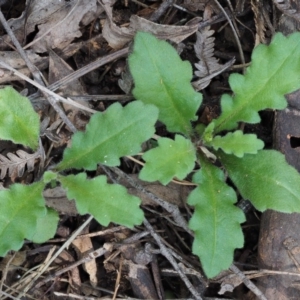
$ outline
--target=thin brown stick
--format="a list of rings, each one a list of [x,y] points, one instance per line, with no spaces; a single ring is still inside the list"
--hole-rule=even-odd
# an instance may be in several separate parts
[[[267,300],[267,299],[261,291],[248,279],[246,275],[241,272],[233,263],[230,267],[230,270],[236,274],[251,291],[256,295],[258,299],[263,300]]]
[[[7,32],[18,51],[21,56],[24,60],[28,68],[32,74],[37,83],[38,83],[42,86],[45,86],[40,73],[39,71],[32,63],[28,58],[25,52],[16,38],[13,32],[9,26],[0,8],[0,20],[3,26]],[[72,132],[76,132],[76,128],[72,123],[67,117],[62,109],[51,96],[43,92],[43,94],[64,122],[70,129]]]
[[[107,251],[108,253],[110,244],[107,244],[107,248],[104,244],[104,247],[99,248],[89,253],[79,260],[56,272],[46,277],[41,281],[37,284],[35,285],[34,289],[38,289],[39,288],[46,283],[65,273],[78,266],[82,264],[90,261],[98,257],[103,256]],[[124,240],[122,244],[128,243],[132,243],[138,240],[147,235],[149,235],[149,231],[145,231],[140,233],[135,234],[129,238]]]
[[[87,74],[88,73],[106,64],[124,56],[128,54],[129,49],[128,47],[123,49],[101,58],[100,58],[93,62],[70,74],[52,84],[47,87],[50,91],[55,91],[64,85]],[[40,97],[38,92],[28,97],[31,101],[35,100]]]
[[[188,289],[193,295],[195,299],[202,300],[202,298],[185,274],[182,271],[175,260],[166,247],[161,240],[159,236],[154,230],[154,229],[150,223],[148,222],[146,218],[145,218],[143,222],[145,226],[155,240],[159,247],[162,255],[171,263],[173,267],[177,272],[180,277],[183,281]]]

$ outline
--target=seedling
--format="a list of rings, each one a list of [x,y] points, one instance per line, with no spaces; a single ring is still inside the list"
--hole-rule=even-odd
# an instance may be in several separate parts
[[[201,125],[194,128],[191,122],[197,120],[197,113],[203,97],[191,87],[192,69],[189,62],[183,62],[173,47],[164,41],[160,41],[150,34],[139,32],[135,38],[133,50],[128,60],[135,85],[133,94],[137,100],[123,107],[117,103],[112,105],[104,112],[95,113],[84,131],[73,134],[71,147],[66,149],[62,160],[54,171],[46,171],[41,181],[28,185],[14,184],[7,190],[0,191],[0,255],[4,256],[10,250],[19,250],[25,238],[42,243],[54,235],[58,219],[57,213],[47,208],[42,193],[46,184],[52,181],[58,181],[66,191],[68,199],[74,199],[80,214],[91,213],[98,222],[105,226],[112,222],[132,227],[143,222],[143,212],[139,207],[140,201],[137,197],[130,195],[122,185],[107,184],[107,177],[102,175],[89,180],[83,170],[76,175],[62,175],[65,169],[96,170],[98,163],[110,167],[119,165],[121,157],[141,152],[141,144],[151,138],[155,131],[155,124],[158,119],[165,124],[168,131],[175,134],[175,139],[160,137],[157,146],[143,154],[145,164],[139,175],[141,179],[152,182],[157,180],[166,185],[175,177],[181,181],[194,170],[193,181],[197,186],[188,197],[187,202],[194,207],[194,213],[188,225],[195,233],[193,252],[200,258],[204,271],[208,277],[213,277],[232,264],[234,249],[244,246],[241,225],[245,220],[244,213],[235,205],[237,198],[235,190],[227,184],[224,171],[216,166],[208,157],[216,157],[221,163],[242,197],[250,200],[258,211],[272,209],[288,213],[300,212],[300,177],[297,171],[286,163],[284,155],[274,150],[262,150],[265,144],[253,134],[245,134],[237,128],[239,121],[252,124],[260,122],[259,111],[265,109],[284,109],[287,105],[284,95],[300,88],[300,33],[295,33],[287,37],[277,33],[269,46],[259,45],[252,54],[252,62],[245,75],[232,74],[228,80],[234,96],[226,94],[221,97],[222,114],[207,126]],[[11,120],[0,124],[0,137],[36,149],[38,144],[39,121],[28,100],[10,88],[0,90],[3,117],[8,116]],[[41,223],[50,225],[45,228]]]

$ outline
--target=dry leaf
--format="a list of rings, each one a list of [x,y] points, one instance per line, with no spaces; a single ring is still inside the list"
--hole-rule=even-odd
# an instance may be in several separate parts
[[[74,267],[68,272],[69,278],[69,282],[72,288],[71,291],[78,292],[80,285],[81,287],[81,282],[80,273],[78,267]],[[75,262],[75,260],[69,251],[63,250],[60,254],[55,260],[54,262],[59,265],[64,266],[62,265],[67,265]]]
[[[79,213],[78,212],[76,208],[75,203],[73,200],[71,201],[66,197],[66,193],[64,189],[60,186],[59,186],[52,189],[46,189],[43,193],[43,195],[46,201],[46,205],[54,209],[60,213],[61,214],[65,214],[71,216],[75,216]]]
[[[54,28],[40,40],[36,44],[32,45],[35,52],[44,52],[50,49],[58,48],[59,49],[63,49],[69,45],[75,38],[81,37],[82,34],[79,26],[83,19],[91,12],[97,12],[97,4],[96,0],[81,0],[79,1],[75,1],[69,2],[69,5],[65,5],[64,9],[60,9],[59,11],[54,14],[44,23],[38,26],[39,31],[35,38],[36,41],[39,37],[44,35],[50,28]],[[95,19],[96,15],[90,16],[89,20],[85,20],[85,25]]]
[[[113,21],[111,1],[109,0],[102,0],[103,9],[104,9],[107,15],[107,19],[104,24],[103,31],[103,36],[107,41],[112,48],[116,49],[120,49],[127,43],[131,41],[136,31],[142,31],[151,33],[158,38],[163,39],[167,39],[176,43],[180,42],[197,31],[198,25],[200,21],[200,18],[195,18],[189,21],[186,25],[182,26],[165,25],[157,24],[135,15],[132,15],[130,19],[130,23],[128,28],[122,27],[117,26]]]
[[[9,177],[16,177],[14,176],[22,177],[24,173],[26,165],[27,167],[28,172],[32,172],[34,170],[34,166],[35,160],[36,159],[40,157],[40,153],[39,151],[32,154],[30,154],[22,150],[18,150],[17,149],[16,154],[10,153],[10,152],[6,154],[7,157],[3,156],[5,155],[0,154],[0,179],[3,179],[6,175],[8,170],[8,173]]]
[[[50,0],[34,0],[30,1],[27,1],[25,10],[19,18],[9,20],[9,23],[21,45],[26,38],[26,36],[35,31],[38,26],[39,31],[35,37],[32,48],[36,52],[44,52],[51,48],[63,49],[69,45],[75,38],[81,37],[80,26],[89,24],[97,18],[103,11],[100,5],[97,5],[97,0],[78,0],[72,1]],[[10,41],[10,37],[6,35],[1,42],[0,47],[5,49]]]
[[[50,56],[49,57],[49,83],[51,84],[74,72],[74,71],[67,63],[51,50],[49,52]],[[84,114],[81,109],[76,108],[72,105],[63,102],[64,111],[65,110],[70,120],[75,126],[77,129],[82,130],[84,126],[89,120],[86,118],[81,118]],[[86,95],[86,93],[79,79],[76,79],[71,82],[63,86],[59,91],[63,90],[64,94],[67,94],[71,96]],[[79,100],[73,100],[79,103],[84,106],[88,107],[88,102]],[[82,119],[85,124],[76,121]]]
[[[82,238],[78,238],[76,239],[72,242],[73,246],[76,251],[79,258],[80,259],[86,254],[91,251],[94,250],[91,239],[90,237],[84,237]],[[96,287],[98,282],[97,277],[97,267],[96,260],[94,259],[84,263],[83,266],[84,270],[89,274],[90,282],[93,287]],[[82,234],[86,234],[90,232],[89,231],[88,227],[84,227],[86,228],[82,231]]]
[[[234,63],[235,59],[231,60],[224,65],[219,64],[218,60],[214,56],[214,42],[215,38],[213,37],[214,31],[209,29],[211,27],[207,27],[197,32],[197,39],[194,48],[197,57],[200,61],[194,65],[197,69],[194,74],[201,79],[193,82],[193,86],[197,91],[202,89],[206,87],[210,83],[211,79],[219,74],[229,67]]]
[[[300,20],[300,13],[297,9],[297,1],[283,0],[273,0],[273,2],[280,11],[284,14],[293,18],[294,19],[299,22]]]

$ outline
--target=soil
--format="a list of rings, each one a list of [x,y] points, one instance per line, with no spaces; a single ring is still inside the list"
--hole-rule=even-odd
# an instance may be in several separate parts
[[[31,57],[36,59],[35,64],[50,86],[100,58],[108,58],[106,62],[77,77],[71,82],[66,82],[55,91],[66,97],[78,98],[81,104],[102,112],[117,101],[124,105],[133,99],[129,89],[128,93],[124,92],[128,87],[126,79],[126,52],[110,60],[110,55],[130,45],[133,35],[127,30],[132,16],[139,16],[160,25],[177,25],[178,29],[172,31],[166,27],[166,36],[170,41],[177,33],[181,42],[170,42],[179,50],[182,60],[189,60],[196,72],[195,64],[199,61],[194,50],[197,28],[210,28],[213,32],[213,55],[221,66],[235,57],[235,63],[213,78],[209,85],[200,90],[203,95],[203,102],[198,114],[202,123],[207,124],[220,114],[220,98],[223,93],[229,93],[228,76],[234,72],[242,73],[245,65],[250,62],[253,48],[260,43],[268,44],[274,32],[278,32],[284,10],[270,0],[258,1],[219,1],[220,8],[216,1],[186,0],[160,2],[151,0],[106,2],[89,1],[95,5],[85,15],[76,9],[80,1],[61,1],[69,13],[73,8],[79,20],[69,25],[76,33],[71,34],[61,25],[56,27],[57,34],[48,33],[46,42],[36,42],[28,48],[32,50]],[[34,244],[28,240],[18,252],[12,252],[2,259],[0,266],[1,273],[0,298],[46,299],[197,299],[162,252],[162,249],[144,224],[131,230],[112,223],[105,227],[93,220],[81,232],[76,240],[69,247],[60,248],[89,217],[78,215],[76,208],[59,189],[47,191],[47,204],[60,212],[59,224],[55,237],[42,244]],[[255,299],[254,294],[242,282],[227,281],[233,270],[226,271],[216,278],[206,279],[198,258],[192,254],[192,235],[183,228],[174,224],[172,214],[152,201],[121,178],[130,192],[141,197],[146,218],[188,278],[201,299]],[[58,121],[57,114],[35,87],[8,71],[0,79],[2,85],[10,85],[30,98],[34,107],[46,124],[44,134],[41,138],[46,155],[45,167],[61,161],[63,151],[69,144],[72,133],[69,127]],[[59,22],[53,14],[48,18],[54,18],[52,24],[47,18],[42,22],[30,18],[36,9],[42,17],[57,1],[48,1],[48,8],[41,8],[45,1],[34,1],[13,0],[0,2],[3,15],[12,27],[22,47],[35,42],[38,36]],[[262,254],[258,255],[259,236],[267,233],[260,233],[261,214],[246,200],[239,197],[238,205],[246,214],[246,221],[242,226],[245,239],[244,247],[235,251],[234,264],[244,274],[256,274],[260,275]],[[186,197],[194,186],[183,186],[173,183],[165,187],[157,183],[150,184],[138,181],[137,174],[141,167],[129,158],[123,158],[120,169],[139,182],[139,184],[178,208],[184,219],[188,221],[193,209],[186,204]],[[273,128],[275,118],[273,111],[261,111],[261,124],[243,126],[246,133],[254,133],[263,140],[267,149],[274,149]],[[1,174],[3,188],[13,183],[32,183],[38,178],[40,161],[36,160],[34,170],[24,169],[24,173]],[[66,106],[64,112],[72,111],[71,119],[77,130],[84,130],[90,115]],[[0,27],[2,56],[6,53],[17,53],[4,28]],[[7,141],[1,141],[0,148],[2,155],[26,149]],[[187,34],[183,39],[182,26],[196,17],[200,17],[194,30],[193,24],[186,30]],[[59,248],[64,249],[45,271],[40,270]],[[163,124],[157,124],[157,135],[171,137]],[[110,13],[107,7],[111,7],[113,25],[105,29],[110,31],[105,36],[104,21],[108,22]],[[100,166],[96,171],[88,172],[90,178],[103,173]],[[25,64],[17,70],[32,77]],[[96,258],[88,263],[83,259],[91,252]],[[254,278],[253,283],[265,291],[264,284]],[[219,294],[222,285],[231,285],[223,295]],[[238,42],[227,19],[231,20],[238,37]],[[22,17],[26,20],[18,26],[16,21]],[[108,5],[102,12],[100,2]],[[193,83],[200,78],[194,75]],[[295,149],[299,146],[295,140]],[[294,20],[298,15],[294,12]]]

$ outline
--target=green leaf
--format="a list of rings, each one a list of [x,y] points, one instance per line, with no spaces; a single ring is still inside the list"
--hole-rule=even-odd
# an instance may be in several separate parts
[[[43,243],[54,237],[57,227],[59,219],[58,213],[54,210],[50,208],[47,208],[47,212],[45,216],[40,217],[37,219],[37,223],[36,230],[31,240],[35,243]]]
[[[245,153],[252,154],[256,154],[258,150],[263,149],[264,145],[263,141],[257,138],[256,134],[243,134],[243,132],[239,130],[228,133],[224,136],[215,136],[211,142],[205,145],[212,146],[217,151],[220,147],[226,154],[233,154],[238,157],[243,157]]]
[[[264,211],[267,209],[271,209],[287,213],[300,212],[300,176],[298,172],[286,162],[284,155],[274,150],[261,150],[256,155],[246,154],[242,159],[231,155],[227,155],[221,152],[218,153],[222,163],[228,172],[229,176],[237,187],[243,198],[250,200],[257,210]]]
[[[39,119],[38,115],[34,110],[29,100],[21,95],[11,87],[6,87],[0,90],[0,139],[9,140],[15,143],[22,144],[31,148],[35,150],[38,146],[39,130]]]
[[[191,141],[187,139],[180,135],[176,135],[174,140],[167,138],[162,138],[158,139],[158,147],[151,150],[147,152],[142,156],[146,163],[140,173],[139,177],[143,180],[152,182],[157,180],[166,185],[171,181],[174,176],[181,180],[185,178],[194,168],[196,158],[195,149]]]
[[[106,176],[99,176],[87,181],[85,172],[77,175],[59,176],[59,180],[62,184],[63,188],[67,191],[67,196],[69,200],[75,199],[77,209],[80,214],[92,214],[99,223],[106,226],[111,222],[114,222],[131,228],[135,225],[141,224],[143,220],[143,212],[139,207],[141,201],[138,197],[128,194],[126,188],[117,184],[107,184],[106,180]]]
[[[59,175],[55,172],[49,171],[45,171],[47,172],[44,172],[43,176],[43,180],[45,184],[46,184],[52,181],[57,179],[57,175]]]
[[[260,121],[258,111],[268,108],[273,109],[281,109],[285,108],[287,104],[284,95],[292,92],[300,88],[300,33],[296,32],[286,37],[279,33],[275,34],[269,46],[261,44],[255,48],[252,54],[252,62],[245,75],[236,74],[232,74],[229,79],[230,86],[234,93],[233,99],[228,95],[223,95],[221,102],[222,109],[222,113],[220,117],[214,121],[215,125],[215,133],[236,128],[238,122],[256,123]]]
[[[103,113],[97,113],[92,116],[90,121],[87,126],[85,132],[77,132],[73,135],[71,147],[65,150],[62,162],[56,167],[60,170],[71,168],[94,170],[97,168],[97,164],[101,163],[108,166],[118,166],[120,162],[119,158],[126,155],[136,155],[141,149],[141,144],[150,138],[154,134],[155,130],[154,126],[158,116],[158,109],[152,105],[146,105],[139,101],[135,101],[123,107],[118,103],[113,104]]]
[[[224,182],[224,175],[222,171],[202,158],[201,163],[202,168],[193,176],[193,181],[200,185],[192,191],[188,198],[188,204],[195,206],[195,211],[189,223],[189,227],[195,232],[195,238],[192,249],[194,254],[199,256],[204,271],[209,278],[216,276],[221,271],[229,268],[233,260],[234,249],[243,247],[243,235],[240,224],[245,221],[245,217],[242,211],[234,205],[237,199],[236,195],[233,189]]]
[[[205,129],[203,133],[202,138],[205,141],[203,142],[209,143],[213,140],[213,136],[215,124],[212,121]]]
[[[46,214],[45,202],[42,193],[44,186],[44,182],[37,182],[30,185],[12,184],[8,190],[0,190],[0,206],[1,210],[0,217],[0,256],[5,256],[9,250],[19,250],[23,244],[23,240],[27,239],[31,240],[37,228],[37,220],[44,217]]]
[[[196,120],[196,113],[202,101],[202,94],[195,92],[190,82],[192,78],[192,68],[189,62],[181,60],[175,49],[171,45],[164,41],[159,40],[150,34],[143,32],[138,32],[135,37],[133,51],[128,60],[131,73],[134,79],[135,87],[132,94],[140,101],[156,105],[159,109],[159,120],[166,124],[168,130],[172,132],[181,132],[185,134],[190,133],[191,129],[190,121]]]

